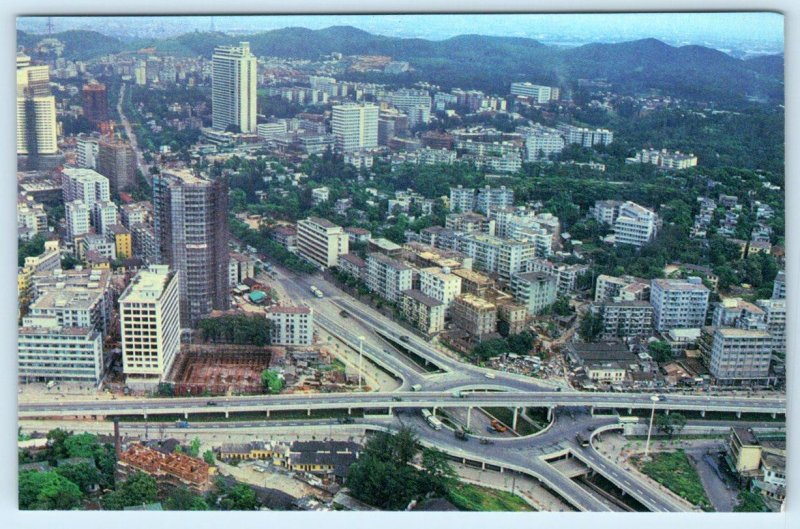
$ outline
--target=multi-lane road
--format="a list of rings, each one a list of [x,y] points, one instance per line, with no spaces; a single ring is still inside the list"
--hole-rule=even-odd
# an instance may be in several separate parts
[[[649,409],[774,414],[785,415],[785,398],[767,398],[670,394],[653,404],[650,393],[630,393],[577,392],[554,383],[481,368],[463,363],[435,348],[397,323],[349,297],[319,277],[299,277],[278,269],[276,278],[294,301],[314,308],[316,325],[358,351],[362,343],[364,356],[402,382],[399,391],[328,394],[308,394],[232,397],[94,400],[51,402],[22,402],[19,406],[19,419],[98,416],[109,417],[144,416],[151,420],[179,415],[189,418],[194,414],[264,413],[265,417],[274,411],[303,410],[312,418],[315,410],[345,410],[385,415],[381,417],[370,416],[356,420],[367,429],[392,430],[405,423],[415,426],[423,445],[434,446],[456,458],[476,464],[532,476],[580,510],[605,511],[613,509],[612,505],[562,473],[547,460],[566,455],[576,458],[615,484],[649,510],[666,512],[685,510],[686,506],[665,495],[588,447],[581,446],[575,440],[577,434],[611,426],[617,422],[616,417],[592,414],[593,410],[634,410]],[[457,440],[450,429],[436,430],[428,427],[416,410],[423,408],[444,408],[505,407],[520,411],[534,407],[550,409],[553,420],[547,429],[533,436],[495,440],[491,445]],[[406,355],[407,350],[436,368],[434,372],[428,371]],[[251,419],[236,426],[208,426],[217,430],[258,424]],[[326,296],[320,300],[309,292],[311,284],[321,289]],[[277,428],[286,427],[287,423],[264,421]],[[421,391],[408,391],[415,386]]]

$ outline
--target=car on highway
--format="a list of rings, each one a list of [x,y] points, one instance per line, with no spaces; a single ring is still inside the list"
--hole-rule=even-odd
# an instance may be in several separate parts
[[[218,404],[217,402],[211,401],[207,401],[206,405],[209,406],[217,406]]]
[[[410,337],[407,335],[402,335],[401,337],[400,335],[400,340],[407,343],[410,342]]]
[[[485,378],[490,379],[495,379],[496,377],[496,375],[492,373],[485,373]]]
[[[403,400],[402,397],[398,396],[393,396],[392,399],[394,401],[399,402]]]
[[[483,445],[492,445],[496,443],[493,440],[485,438],[481,438],[479,442]]]

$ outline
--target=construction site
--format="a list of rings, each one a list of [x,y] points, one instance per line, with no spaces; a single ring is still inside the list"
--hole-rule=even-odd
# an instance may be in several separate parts
[[[266,347],[228,345],[190,345],[185,348],[176,360],[169,377],[173,384],[175,396],[248,394],[262,393],[261,373],[269,367],[273,355],[271,349]]]

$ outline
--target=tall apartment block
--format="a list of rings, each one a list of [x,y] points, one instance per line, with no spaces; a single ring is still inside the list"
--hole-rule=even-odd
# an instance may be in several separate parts
[[[654,212],[649,209],[632,202],[628,201],[620,205],[619,212],[614,222],[615,245],[624,244],[640,247],[648,243],[656,236],[658,224],[658,218]]]
[[[64,168],[62,176],[62,189],[63,199],[65,203],[77,200],[81,200],[91,209],[93,209],[95,202],[105,202],[110,201],[110,186],[108,178],[91,169],[79,168]]]
[[[442,303],[447,311],[455,297],[461,294],[461,287],[462,281],[460,277],[452,273],[449,268],[429,267],[420,269],[420,291],[424,294]]]
[[[511,281],[511,287],[515,300],[524,306],[530,316],[536,315],[555,303],[557,295],[557,280],[556,276],[542,272],[529,272],[513,275]]]
[[[332,223],[326,219],[315,217],[310,217],[297,222],[297,245],[298,253],[307,260],[324,267],[337,266],[339,257],[349,252],[349,239],[343,228]]]
[[[18,53],[16,59],[17,73],[16,96],[17,124],[17,155],[49,155],[58,153],[55,99],[51,92],[49,84],[49,67],[45,65],[31,65],[30,57]]]
[[[378,147],[378,129],[379,107],[373,104],[358,104],[348,103],[340,105],[334,105],[332,111],[332,132],[335,139],[335,145],[338,152],[349,152]]]
[[[98,152],[96,162],[96,171],[108,178],[111,190],[115,192],[123,191],[135,184],[137,163],[134,150],[129,143],[117,138],[103,138],[98,141]]]
[[[134,278],[119,298],[119,315],[121,328],[123,363],[123,371],[130,386],[150,386],[163,380],[168,373],[180,348],[181,327],[179,293],[179,277],[165,265],[152,265],[145,270],[141,270]]]
[[[661,279],[652,279],[651,284],[650,300],[654,310],[654,325],[657,331],[664,332],[678,328],[699,328],[705,325],[710,291],[698,277],[691,277],[685,280]]]
[[[257,81],[257,61],[255,56],[251,54],[248,42],[241,42],[239,46],[220,46],[215,48],[212,58],[212,128],[219,130],[225,130],[232,126],[242,133],[255,133],[257,129],[256,107],[257,95],[256,91]]]
[[[158,248],[159,264],[167,264],[178,274],[180,289],[181,323],[194,327],[205,316],[213,310],[227,310],[229,306],[228,191],[227,181],[221,179],[211,179],[196,176],[189,170],[162,171],[162,175],[153,179],[154,230]]]
[[[495,332],[497,323],[497,310],[494,304],[471,294],[463,294],[454,301],[452,308],[453,315],[452,318],[455,326],[469,333],[480,341],[486,335]]]
[[[766,383],[769,378],[769,368],[772,355],[772,348],[773,340],[769,331],[757,329],[719,328],[714,330],[709,370],[713,377],[721,384],[752,383]]]
[[[412,288],[412,269],[403,263],[380,253],[369,253],[366,260],[366,281],[368,288],[387,300],[397,303],[402,302],[402,293]]]
[[[100,123],[109,120],[108,102],[106,86],[101,83],[93,82],[83,86],[82,95],[82,106],[84,117],[91,123],[96,126]]]
[[[476,199],[475,189],[471,188],[465,188],[460,185],[457,187],[451,187],[450,192],[449,205],[450,211],[456,211],[464,213],[474,211]]]
[[[481,213],[486,214],[490,211],[501,209],[509,208],[513,206],[514,198],[514,194],[513,190],[502,186],[498,188],[494,188],[486,186],[478,190],[476,201],[476,210]]]
[[[271,323],[270,336],[272,345],[293,346],[310,346],[313,342],[313,309],[306,307],[275,306],[269,309],[267,313],[267,320]]]
[[[65,213],[66,235],[67,242],[74,243],[76,237],[89,233],[91,230],[91,223],[90,223],[92,211],[81,199],[65,203]]]

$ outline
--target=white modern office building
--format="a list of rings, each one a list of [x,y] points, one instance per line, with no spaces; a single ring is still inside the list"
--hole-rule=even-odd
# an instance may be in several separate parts
[[[242,133],[255,133],[257,129],[256,105],[257,99],[257,64],[256,57],[252,55],[248,42],[241,42],[239,46],[219,46],[215,48],[212,60],[212,128],[223,131],[232,126]]]
[[[66,381],[96,384],[101,380],[104,369],[102,334],[92,327],[73,327],[61,325],[56,317],[29,316],[23,319],[23,324],[18,330],[18,379],[21,383],[38,382],[57,382]]]
[[[338,152],[349,152],[366,149],[376,148],[378,144],[378,129],[379,107],[373,104],[363,104],[348,103],[339,105],[334,105],[332,111],[332,132],[335,139],[335,145]]]
[[[632,202],[626,201],[620,207],[614,223],[614,230],[615,244],[619,245],[623,244],[641,247],[654,239],[657,233],[658,222],[658,218],[654,212],[649,209]]]
[[[129,385],[144,386],[151,386],[163,380],[167,375],[180,349],[181,328],[178,277],[167,265],[152,265],[137,274],[119,298],[119,312],[123,359],[123,372]]]
[[[402,302],[402,293],[412,288],[412,269],[405,264],[380,253],[369,253],[366,260],[366,282],[368,288],[385,299],[397,303]]]
[[[349,239],[343,228],[332,223],[326,219],[315,217],[310,217],[297,222],[297,247],[299,255],[316,264],[323,267],[330,267],[337,266],[339,257],[349,252]]]

